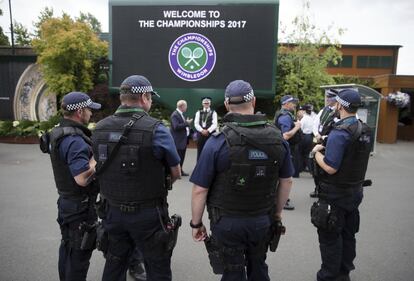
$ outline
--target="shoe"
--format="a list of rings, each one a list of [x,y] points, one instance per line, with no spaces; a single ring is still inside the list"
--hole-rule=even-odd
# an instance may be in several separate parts
[[[317,198],[318,196],[318,195],[317,191],[314,191],[312,192],[308,195],[312,198]]]
[[[129,275],[136,281],[146,281],[147,279],[147,277],[144,265],[143,263],[137,263],[129,268]]]
[[[290,199],[288,199],[283,208],[283,209],[288,210],[293,210],[296,208],[290,203]]]
[[[181,171],[181,176],[189,176],[189,174],[184,172],[185,171]]]

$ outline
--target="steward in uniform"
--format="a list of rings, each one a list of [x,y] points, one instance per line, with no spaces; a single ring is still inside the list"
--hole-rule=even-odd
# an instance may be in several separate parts
[[[86,127],[92,115],[91,109],[99,109],[101,105],[92,101],[86,93],[72,92],[63,97],[61,108],[63,112],[63,117],[57,127],[53,128],[51,132],[43,135],[40,140],[41,150],[46,153],[50,153],[54,177],[59,197],[57,202],[58,208],[58,216],[57,221],[60,226],[62,237],[59,253],[58,267],[59,271],[59,280],[64,281],[79,281],[86,280],[90,257],[95,246],[95,239],[94,234],[97,218],[94,206],[99,188],[93,178],[95,171],[95,162],[92,156],[91,139],[91,131]]]
[[[203,108],[197,111],[195,116],[194,121],[195,128],[197,132],[197,159],[198,159],[204,146],[210,135],[216,131],[218,124],[218,120],[216,112],[210,108],[211,102],[211,97],[205,97],[201,99]]]
[[[340,115],[340,119],[334,126],[328,137],[326,148],[320,144],[316,145],[312,151],[320,171],[319,178],[319,200],[312,205],[311,214],[312,223],[317,227],[322,261],[321,269],[317,273],[317,281],[350,281],[349,272],[355,268],[353,262],[356,255],[356,244],[355,235],[359,229],[360,220],[358,208],[363,198],[363,186],[365,182],[365,175],[373,141],[370,129],[366,124],[356,118],[356,112],[361,103],[359,93],[352,89],[344,89],[338,93],[336,109]],[[321,152],[325,149],[324,154]]]
[[[275,115],[275,124],[280,130],[284,139],[288,141],[290,148],[295,172],[294,173],[293,177],[299,177],[299,157],[298,146],[302,139],[301,123],[296,118],[293,113],[295,111],[298,101],[298,99],[290,95],[286,95],[281,98],[281,103],[282,107],[281,110],[277,111]],[[288,199],[283,209],[290,210],[294,210],[295,208],[289,199]]]
[[[222,280],[255,280],[260,281],[269,280],[268,268],[265,262],[267,249],[273,226],[280,223],[282,210],[291,189],[293,169],[288,144],[283,139],[279,130],[272,124],[268,123],[265,115],[254,113],[255,99],[252,87],[246,82],[242,80],[237,80],[230,83],[225,90],[225,106],[229,112],[223,119],[224,126],[221,132],[213,135],[206,143],[190,179],[194,184],[192,192],[192,218],[190,225],[193,229],[193,240],[198,241],[205,241],[207,249],[215,248],[218,259],[210,259],[214,272],[223,274]],[[210,220],[211,237],[207,236],[206,228],[201,221],[206,204]]]
[[[152,104],[152,95],[157,95],[150,83],[144,76],[134,75],[125,79],[120,86],[120,97],[121,105],[114,114],[100,121],[96,126],[93,136],[93,149],[95,158],[97,162],[97,174],[101,187],[101,195],[103,200],[102,211],[103,226],[108,234],[108,248],[106,254],[106,260],[102,280],[126,280],[126,272],[128,268],[128,262],[136,247],[142,253],[148,280],[172,280],[170,263],[173,249],[177,236],[178,227],[171,225],[170,218],[168,214],[167,193],[171,183],[180,177],[180,159],[177,153],[174,141],[168,129],[158,120],[149,116],[148,112]],[[170,173],[171,181],[165,180]]]

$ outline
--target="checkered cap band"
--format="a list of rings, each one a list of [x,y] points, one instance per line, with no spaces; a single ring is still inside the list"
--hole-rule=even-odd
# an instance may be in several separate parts
[[[93,103],[91,99],[89,99],[87,100],[82,102],[71,104],[66,105],[66,110],[71,111],[73,111],[90,106]]]
[[[253,99],[254,95],[254,91],[253,90],[247,94],[243,96],[244,101],[247,102]]]
[[[336,98],[337,102],[338,102],[343,106],[348,107],[346,108],[350,107],[350,105],[351,103],[344,100],[338,96],[336,96]]]
[[[152,86],[132,86],[130,90],[132,93],[136,94],[140,94],[148,92],[153,92],[153,90]]]

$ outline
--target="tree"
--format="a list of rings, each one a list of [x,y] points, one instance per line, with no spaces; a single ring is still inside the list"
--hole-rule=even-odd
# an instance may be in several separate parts
[[[32,40],[27,28],[22,25],[22,24],[15,21],[13,25],[14,35],[15,45],[20,46],[30,46],[31,44],[31,40]]]
[[[329,31],[320,31],[315,25],[311,23],[309,17],[305,14],[309,11],[310,3],[305,1],[303,9],[304,14],[295,18],[292,23],[294,27],[293,31],[287,35],[285,31],[281,33],[287,37],[281,39],[287,43],[281,43],[278,50],[276,82],[277,82],[275,102],[279,102],[281,96],[289,93],[299,98],[301,103],[310,103],[318,107],[322,106],[323,100],[323,94],[319,87],[322,85],[333,84],[334,80],[326,71],[327,64],[331,62],[337,64],[341,59],[341,54],[337,49],[340,45],[330,38]],[[337,34],[341,35],[343,31],[339,29]]]
[[[96,17],[89,13],[85,14],[85,13],[80,12],[80,16],[76,20],[83,22],[89,25],[90,27],[96,34],[100,34],[102,32],[101,29],[101,24],[97,19]]]
[[[95,73],[94,66],[99,59],[107,56],[108,47],[106,42],[100,40],[90,27],[89,25],[78,20],[72,20],[67,14],[63,14],[61,18],[49,18],[44,20],[40,25],[39,34],[39,38],[34,39],[32,43],[38,55],[38,62],[41,66],[42,71],[47,84],[50,90],[59,95],[75,90],[87,92],[93,87],[93,81]]]
[[[35,38],[39,38],[40,37],[40,33],[41,25],[47,20],[53,18],[54,14],[53,8],[46,7],[40,12],[40,16],[38,16],[38,18],[37,22],[34,22],[33,24],[35,28],[35,35],[34,33]]]
[[[7,36],[4,33],[2,27],[0,27],[0,46],[10,46],[9,40]],[[4,15],[3,14],[2,10],[0,8],[0,16]]]

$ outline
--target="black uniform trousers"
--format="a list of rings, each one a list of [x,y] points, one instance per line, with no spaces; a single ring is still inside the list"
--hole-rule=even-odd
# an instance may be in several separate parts
[[[337,217],[337,223],[333,230],[329,231],[318,228],[318,233],[322,263],[321,268],[317,274],[317,281],[328,281],[335,280],[340,276],[347,276],[351,270],[355,268],[353,262],[356,256],[356,243],[355,234],[359,231],[360,217],[358,208],[363,198],[363,192],[362,187],[357,187],[345,190],[334,186],[321,183],[319,197],[331,205],[332,211]]]
[[[197,160],[198,160],[201,154],[203,148],[206,142],[210,136],[204,136],[200,133],[198,131],[197,136]]]
[[[80,250],[82,234],[79,230],[79,226],[83,221],[91,224],[95,222],[97,218],[95,211],[90,209],[88,198],[81,200],[67,199],[60,196],[57,203],[58,207],[58,216],[57,221],[60,226],[62,237],[61,244],[59,250],[59,259],[58,263],[59,279],[62,281],[81,281],[86,280],[86,278],[90,263],[89,261],[91,257],[93,249],[85,250]]]
[[[162,281],[166,280],[170,281],[172,277],[171,268],[171,252],[162,252],[163,245],[154,239],[156,232],[162,231],[162,227],[160,217],[160,211],[156,208],[143,208],[133,212],[122,212],[119,207],[108,206],[106,217],[103,220],[103,225],[108,234],[109,242],[105,265],[102,280],[105,281],[125,281],[130,258],[136,248],[142,253],[148,281]]]
[[[233,266],[232,270],[225,269],[221,281],[264,281],[269,280],[268,267],[265,262],[266,258],[266,254],[263,250],[260,254],[255,251],[257,246],[265,241],[271,224],[269,215],[263,215],[261,216],[247,217],[243,218],[239,217],[229,217],[225,216],[221,217],[217,223],[211,223],[211,227],[212,235],[221,245],[225,247],[224,254],[224,262]]]

